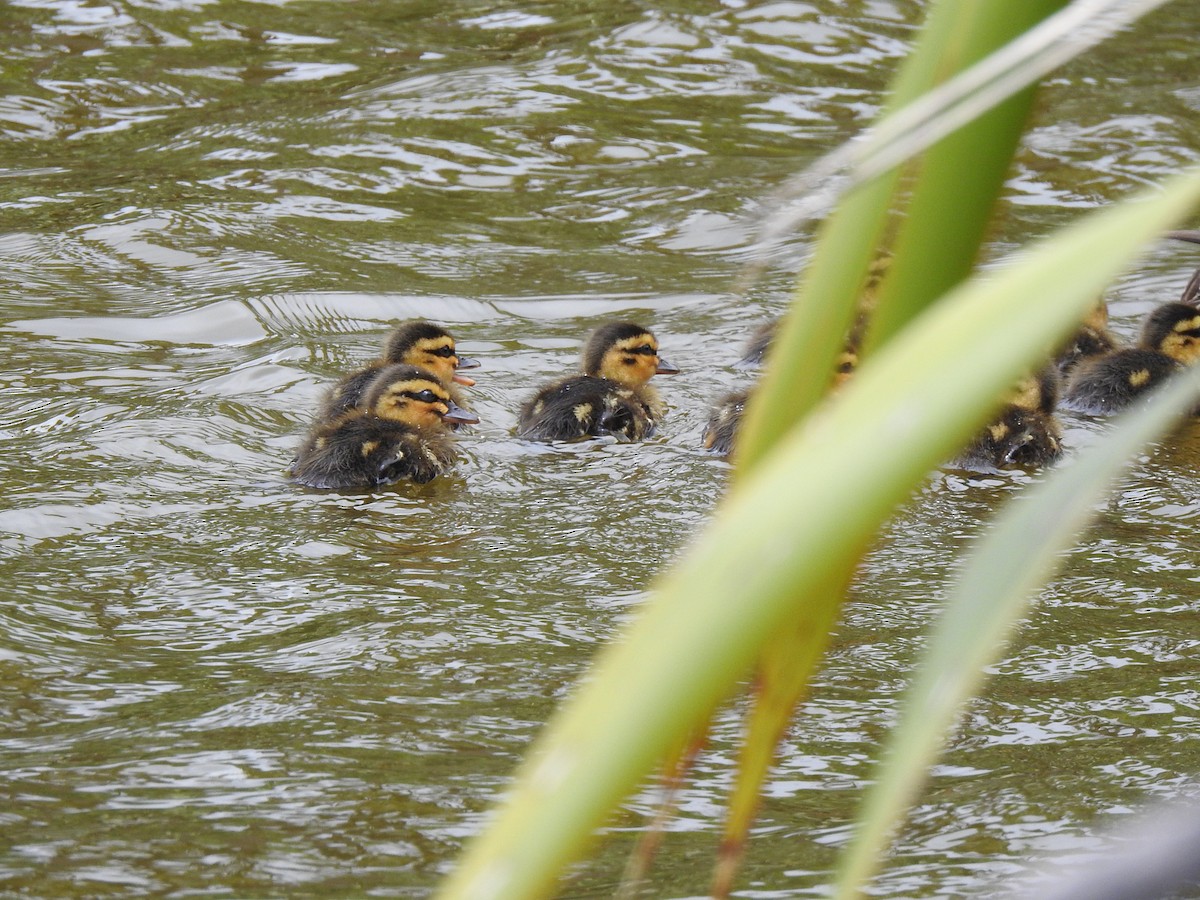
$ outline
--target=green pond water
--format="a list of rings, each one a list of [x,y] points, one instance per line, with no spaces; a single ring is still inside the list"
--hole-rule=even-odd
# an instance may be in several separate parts
[[[782,310],[811,238],[798,233],[746,299],[731,290],[750,254],[756,216],[773,186],[868,123],[924,9],[916,2],[330,2],[15,0],[0,6],[4,50],[0,118],[0,433],[4,442],[0,528],[0,895],[39,897],[428,896],[502,792],[521,754],[597,649],[637,610],[651,581],[705,522],[730,470],[697,449],[708,403],[750,377],[732,366],[750,329]],[[1190,424],[1139,462],[1023,627],[938,769],[875,890],[883,897],[983,896],[1048,852],[1076,856],[1098,847],[1100,831],[1148,800],[1192,794],[1200,766],[1199,427]],[[862,571],[827,667],[783,746],[738,889],[747,898],[820,896],[923,636],[942,599],[954,555],[1031,475],[941,470],[887,529]],[[1010,183],[992,255],[1200,159],[1200,6],[1179,1],[1050,79]],[[444,322],[483,365],[470,395],[483,423],[462,436],[459,468],[431,485],[355,496],[306,492],[288,484],[282,473],[325,387],[340,373],[373,356],[390,323],[416,315]],[[640,445],[530,446],[510,437],[518,404],[536,384],[572,368],[584,333],[612,316],[649,324],[683,373],[660,386],[672,412],[657,438]],[[726,709],[686,791],[648,895],[702,896],[734,767],[741,711]],[[1110,289],[1114,328],[1125,337],[1156,302],[1177,297],[1200,253],[1161,244]],[[563,896],[609,896],[656,796],[648,789],[628,801],[596,855],[561,886]],[[1101,433],[1104,424],[1066,417],[1071,452]]]

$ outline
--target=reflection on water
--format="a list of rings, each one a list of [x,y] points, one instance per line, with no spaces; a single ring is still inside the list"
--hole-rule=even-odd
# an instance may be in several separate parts
[[[711,510],[728,467],[696,451],[709,401],[746,378],[732,366],[751,327],[781,309],[806,243],[799,238],[747,302],[730,295],[764,191],[868,120],[921,12],[919,3],[539,4],[126,4],[10,3],[7,89],[0,101],[0,346],[0,433],[6,441],[0,696],[4,891],[40,896],[426,894],[480,823],[533,733]],[[886,897],[974,894],[1042,850],[1090,848],[1093,820],[1187,788],[1197,723],[1195,554],[1200,433],[1188,427],[1141,461],[1026,625],[939,770],[879,887]],[[823,884],[946,579],[950,556],[1028,476],[937,473],[887,531],[865,568],[826,673],[789,738],[767,798],[744,881],[757,895],[810,896]],[[1052,84],[1011,185],[996,250],[1196,159],[1196,10],[1178,3]],[[322,391],[337,374],[373,356],[389,322],[416,315],[446,322],[484,367],[470,396],[483,421],[460,438],[463,460],[450,478],[347,497],[295,490],[281,474]],[[661,386],[672,415],[647,445],[530,446],[511,439],[516,407],[537,383],[572,368],[582,335],[600,318],[645,321],[685,372]],[[686,792],[654,885],[655,896],[703,893],[740,725],[731,708]],[[1126,336],[1153,302],[1175,296],[1197,261],[1163,246],[1113,289],[1112,312]],[[633,797],[599,856],[568,889],[572,895],[608,895],[654,797]],[[1067,444],[1086,445],[1104,425],[1071,420]]]

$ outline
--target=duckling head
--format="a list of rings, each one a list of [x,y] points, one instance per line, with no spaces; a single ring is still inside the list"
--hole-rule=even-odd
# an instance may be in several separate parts
[[[479,422],[478,416],[456,405],[438,376],[429,370],[406,364],[392,364],[381,370],[371,382],[364,395],[362,406],[378,418],[400,422],[421,429],[439,429],[446,423],[474,424]]]
[[[584,348],[582,366],[584,374],[602,377],[627,386],[635,387],[644,384],[656,374],[678,374],[679,369],[659,355],[657,338],[648,330],[633,323],[610,323],[597,329],[589,338]]]
[[[1165,303],[1146,316],[1142,329],[1141,346],[1157,350],[1185,365],[1190,365],[1200,361],[1200,309],[1183,303]]]
[[[458,370],[476,368],[480,365],[476,359],[458,356],[454,338],[445,328],[426,321],[412,321],[404,323],[393,330],[384,344],[384,359],[390,363],[404,363],[428,369],[446,383],[453,381],[469,387],[476,382],[468,376],[460,374]]]
[[[1016,384],[1006,399],[1007,403],[1014,407],[1031,412],[1040,412],[1047,415],[1052,414],[1058,402],[1060,386],[1060,380],[1056,368],[1048,364],[1036,372],[1025,376]]]
[[[756,328],[747,342],[744,355],[734,366],[740,368],[756,368],[761,365],[773,341],[779,326],[779,320],[772,320],[761,324]]]
[[[1082,322],[1082,326],[1097,331],[1104,331],[1108,326],[1109,317],[1107,303],[1105,299],[1101,297]]]

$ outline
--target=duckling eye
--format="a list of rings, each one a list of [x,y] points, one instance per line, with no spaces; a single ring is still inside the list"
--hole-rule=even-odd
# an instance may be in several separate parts
[[[433,355],[444,358],[449,358],[455,356],[455,348],[448,346],[443,346],[431,352]]]
[[[428,389],[410,394],[412,399],[425,403],[435,403],[440,402],[440,398],[431,390]]]
[[[644,344],[630,351],[636,354],[645,355],[655,355],[657,352],[655,348],[648,344]]]

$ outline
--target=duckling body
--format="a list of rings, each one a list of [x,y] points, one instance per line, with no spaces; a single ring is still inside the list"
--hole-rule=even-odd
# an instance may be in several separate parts
[[[1184,366],[1200,362],[1200,310],[1184,303],[1166,303],[1153,311],[1145,318],[1138,347],[1120,349],[1084,360],[1077,365],[1067,385],[1063,406],[1086,415],[1109,415],[1121,411],[1152,391]]]
[[[348,489],[371,488],[404,480],[420,484],[428,483],[452,464],[456,456],[451,440],[443,435],[430,435],[403,423],[380,420],[352,411],[339,420],[335,419],[317,430],[302,449],[292,470],[295,481],[308,487],[323,489]]]
[[[611,323],[596,330],[585,344],[582,361],[583,374],[566,377],[544,387],[524,403],[519,414],[516,435],[521,438],[538,441],[573,440],[591,436],[613,435],[623,440],[634,441],[651,436],[665,413],[665,405],[647,382],[654,374],[673,374],[680,371],[658,354],[658,341],[650,331],[632,323]]]
[[[360,406],[318,423],[309,434],[289,469],[295,482],[318,489],[366,489],[403,480],[424,484],[450,467],[456,456],[447,428],[452,421],[477,422],[479,417],[456,406],[439,378],[428,370],[401,364],[381,368],[364,392]]]
[[[1183,367],[1179,362],[1156,350],[1141,348],[1125,348],[1086,360],[1078,365],[1069,384],[1064,401],[1065,407],[1079,413],[1095,416],[1110,415],[1123,410]]]
[[[366,391],[376,376],[387,366],[400,363],[421,367],[436,375],[449,390],[452,400],[461,408],[468,408],[457,384],[471,386],[476,382],[460,373],[460,369],[477,368],[479,364],[477,360],[458,356],[454,338],[445,328],[426,321],[410,321],[397,326],[385,340],[381,358],[361,369],[345,376],[333,386],[323,403],[318,415],[318,420],[330,420],[361,405]]]
[[[971,469],[988,469],[1009,467],[1034,468],[1052,463],[1062,456],[1062,432],[1054,412],[1058,400],[1059,378],[1056,367],[1047,366],[1037,373],[1021,380],[1009,396],[1008,401],[987,426],[982,429],[954,462],[957,467]]]
[[[517,434],[521,438],[538,441],[570,440],[588,436],[612,435],[627,441],[635,441],[651,436],[665,412],[665,406],[650,387],[634,389],[597,376],[579,375],[566,378],[547,386],[523,406],[520,412]]]

